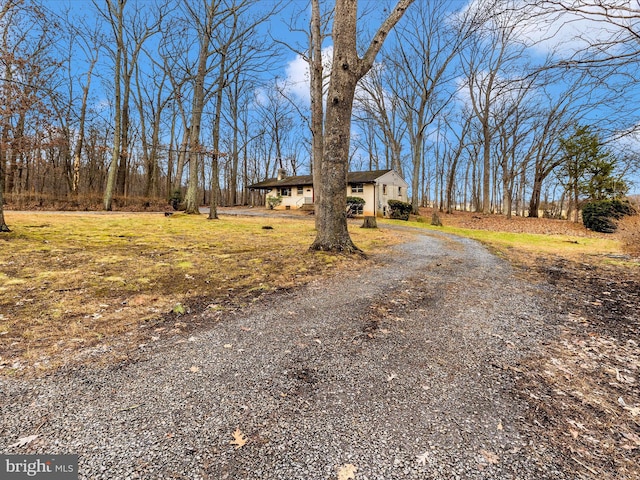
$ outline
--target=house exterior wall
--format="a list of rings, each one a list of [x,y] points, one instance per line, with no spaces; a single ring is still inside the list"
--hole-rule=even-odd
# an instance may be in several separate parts
[[[347,196],[360,197],[365,200],[362,216],[388,216],[388,200],[408,201],[408,183],[394,171],[390,171],[376,179],[375,183],[349,183],[347,187]],[[279,210],[299,209],[306,205],[312,205],[314,201],[313,185],[305,185],[300,187],[296,186],[288,187],[289,191],[281,192],[282,187],[271,189],[265,197],[275,197],[282,193],[288,193],[282,196],[282,203],[275,208]],[[268,209],[268,199],[266,205]]]
[[[390,171],[378,178],[375,186],[376,210],[378,216],[387,216],[389,211],[388,202],[390,200],[396,200],[404,202],[408,202],[408,183],[394,171]]]
[[[366,201],[364,202],[362,216],[375,216],[374,206],[375,207],[374,197],[375,199],[375,185],[368,183],[366,184],[349,184],[347,188],[347,196],[358,197],[362,198]],[[362,192],[358,191],[360,186],[362,187]]]
[[[299,193],[298,186],[288,187],[290,195],[282,195],[282,203],[275,208],[279,210],[295,209],[299,209],[306,204],[313,204],[314,195],[313,194],[313,187],[309,185],[300,187],[302,189]],[[272,188],[266,195],[266,197],[276,197],[281,193],[279,188]]]

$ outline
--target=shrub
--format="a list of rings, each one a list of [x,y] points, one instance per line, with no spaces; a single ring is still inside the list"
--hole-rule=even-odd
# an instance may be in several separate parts
[[[390,218],[394,219],[407,220],[409,219],[409,216],[412,210],[412,205],[409,203],[396,200],[388,200],[388,204],[390,209]]]
[[[362,214],[362,206],[366,203],[364,199],[365,198],[349,196],[346,198],[347,206],[347,216],[350,217],[354,216],[356,214]]]
[[[272,210],[276,207],[280,205],[282,202],[282,196],[278,195],[279,196],[268,196],[267,199],[267,204],[270,210]]]
[[[615,221],[625,216],[635,215],[636,211],[628,201],[612,200],[601,200],[587,203],[583,208],[582,213],[584,226],[591,230],[603,233],[612,233],[616,231],[617,225]]]
[[[363,205],[366,203],[364,198],[360,197],[347,196],[346,201],[349,206],[350,205],[352,204],[357,205]]]
[[[173,191],[169,199],[169,202],[174,210],[178,210],[181,203],[183,199],[182,198],[182,194],[181,190],[178,189]]]

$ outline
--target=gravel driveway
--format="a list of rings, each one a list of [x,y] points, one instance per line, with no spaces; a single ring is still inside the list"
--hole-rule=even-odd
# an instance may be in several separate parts
[[[328,479],[573,479],[552,450],[527,434],[526,407],[513,390],[514,365],[553,333],[538,300],[540,293],[517,278],[507,263],[493,256],[474,241],[434,234],[417,234],[413,241],[398,248],[392,258],[377,258],[373,268],[346,276],[319,281],[294,291],[277,294],[225,319],[214,328],[187,339],[176,337],[160,342],[138,361],[104,368],[88,367],[61,370],[43,379],[0,379],[0,451],[7,453],[75,453],[80,455],[80,478],[95,479]],[[10,448],[19,438],[38,435],[28,446]]]

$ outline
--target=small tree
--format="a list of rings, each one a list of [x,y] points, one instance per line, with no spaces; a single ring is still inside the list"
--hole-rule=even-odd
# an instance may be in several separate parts
[[[560,141],[563,157],[563,162],[560,172],[563,184],[570,197],[574,214],[574,221],[578,223],[580,206],[580,195],[586,196],[587,200],[592,201],[611,200],[621,198],[626,192],[628,188],[625,182],[615,174],[617,160],[608,150],[604,149],[597,134],[592,132],[590,126],[578,126],[570,137]]]
[[[282,198],[281,194],[276,196],[268,196],[267,199],[267,204],[270,210],[274,209],[282,203]]]

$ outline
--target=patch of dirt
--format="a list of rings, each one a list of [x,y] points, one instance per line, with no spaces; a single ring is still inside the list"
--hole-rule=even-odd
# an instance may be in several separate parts
[[[451,214],[447,214],[443,212],[438,212],[443,225],[447,226],[501,232],[524,233],[552,235],[567,235],[583,237],[604,238],[618,238],[618,234],[604,234],[591,231],[587,229],[580,223],[564,220],[541,218],[533,218],[518,216],[513,216],[510,220],[503,215],[490,214],[486,215],[480,213],[456,211]],[[423,218],[430,219],[434,210],[430,208],[421,208],[420,213]]]
[[[578,478],[617,479],[640,478],[640,286],[639,269],[621,266],[596,265],[559,259],[539,258],[532,274],[552,285],[548,298],[549,311],[558,318],[559,337],[543,347],[539,355],[519,365],[518,393],[533,406],[529,420],[536,432],[556,448],[562,450],[582,475]]]

